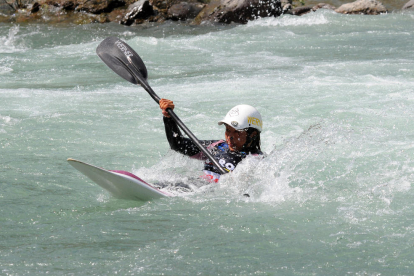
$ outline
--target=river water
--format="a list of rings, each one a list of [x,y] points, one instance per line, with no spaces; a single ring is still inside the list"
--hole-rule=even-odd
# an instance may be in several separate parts
[[[74,26],[22,25],[0,24],[0,275],[364,275],[412,275],[414,271],[414,159],[414,13],[392,13],[378,16],[346,15],[320,10],[301,17],[288,16],[261,19],[242,26],[188,26],[176,23],[141,27],[126,27],[114,24]],[[245,103],[255,106],[263,116],[262,149],[268,157],[260,161],[248,158],[230,175],[224,176],[219,184],[203,187],[174,198],[143,202],[115,198],[71,167],[65,159],[71,157],[105,168],[131,171],[149,182],[184,183],[191,185],[202,169],[202,163],[189,159],[169,150],[159,108],[143,89],[118,77],[95,54],[96,46],[107,36],[119,36],[140,54],[149,71],[149,83],[159,96],[174,100],[177,114],[199,139],[218,139],[224,137],[224,127],[216,124],[232,106]]]

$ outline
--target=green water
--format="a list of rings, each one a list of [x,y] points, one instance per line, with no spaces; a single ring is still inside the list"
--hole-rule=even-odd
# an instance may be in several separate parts
[[[244,26],[209,26],[193,27],[172,23],[141,28],[130,28],[114,24],[78,26],[0,25],[0,270],[2,275],[355,275],[412,275],[414,250],[413,191],[414,170],[413,117],[414,52],[412,48],[414,20],[413,13],[395,13],[378,16],[345,16],[323,10],[300,17],[287,16],[256,21]],[[131,171],[149,182],[183,182],[190,185],[204,165],[170,151],[165,136],[159,108],[143,89],[121,79],[103,64],[94,52],[97,46],[106,36],[118,36],[134,48],[144,60],[149,73],[149,83],[159,96],[174,100],[177,114],[199,139],[216,139],[224,137],[224,129],[216,124],[233,105],[245,103],[255,106],[263,116],[262,148],[268,155],[262,162],[247,158],[231,175],[225,175],[218,185],[204,187],[175,198],[144,202],[116,199],[76,171],[65,161],[69,156],[104,168]],[[251,198],[242,197],[247,191]]]

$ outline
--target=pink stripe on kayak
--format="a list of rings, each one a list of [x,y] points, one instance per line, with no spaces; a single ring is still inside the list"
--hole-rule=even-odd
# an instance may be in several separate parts
[[[149,184],[137,176],[131,173],[126,171],[116,170],[111,170],[109,171],[114,172],[129,176],[136,179],[149,185]]]
[[[131,173],[126,171],[116,170],[111,170],[109,171],[125,175],[133,178],[142,182],[150,187],[154,189],[156,189],[160,192],[168,196],[172,196],[171,194],[164,192],[154,187],[150,184],[143,180],[137,176]]]

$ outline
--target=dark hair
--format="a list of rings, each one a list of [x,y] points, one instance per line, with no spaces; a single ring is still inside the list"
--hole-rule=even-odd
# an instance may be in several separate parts
[[[245,129],[246,133],[247,133],[246,142],[244,146],[243,145],[243,150],[247,153],[257,153],[261,152],[260,143],[260,133],[257,129],[253,128],[250,127],[250,128]],[[255,131],[256,133],[257,134],[252,137],[251,136]]]

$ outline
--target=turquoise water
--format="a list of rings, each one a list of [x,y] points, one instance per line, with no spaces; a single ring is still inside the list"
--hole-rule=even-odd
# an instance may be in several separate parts
[[[0,25],[0,270],[2,275],[364,275],[413,275],[414,209],[412,184],[414,180],[414,52],[412,45],[414,34],[414,13],[395,13],[378,16],[345,16],[323,10],[300,17],[287,16],[263,19],[241,26],[206,26],[194,27],[171,23],[140,28],[130,28],[113,24],[80,26]],[[96,47],[106,36],[119,36],[138,52],[147,66],[150,84],[159,96],[174,100],[177,114],[199,139],[223,138],[225,129],[216,124],[233,105],[245,103],[255,106],[263,115],[262,148],[268,156],[263,160],[247,159],[230,175],[226,175],[218,185],[204,187],[176,198],[144,202],[116,199],[73,169],[66,161],[69,156],[105,168],[131,171],[150,182],[183,182],[190,185],[202,168],[202,164],[170,151],[165,136],[159,108],[143,89],[118,78],[95,54]],[[251,198],[242,197],[247,191]]]

